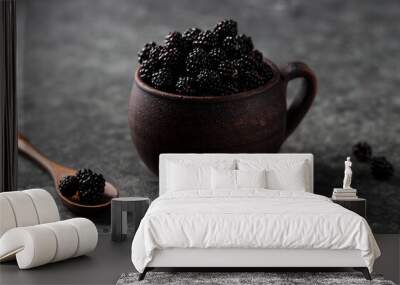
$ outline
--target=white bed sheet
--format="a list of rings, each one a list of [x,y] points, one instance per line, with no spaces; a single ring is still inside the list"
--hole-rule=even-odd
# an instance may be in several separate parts
[[[381,254],[367,222],[360,216],[332,202],[327,197],[304,192],[249,189],[225,193],[218,197],[205,195],[199,196],[197,192],[188,191],[167,193],[161,196],[154,201],[140,224],[132,243],[132,261],[136,269],[141,273],[152,259],[155,249],[178,248],[266,248],[281,249],[285,248],[294,249],[358,249],[367,266],[372,273],[374,260]]]

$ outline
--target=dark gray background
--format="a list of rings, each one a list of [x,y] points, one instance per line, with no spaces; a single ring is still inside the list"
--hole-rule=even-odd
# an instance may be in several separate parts
[[[90,167],[100,171],[120,188],[122,196],[146,196],[155,199],[158,192],[158,178],[149,172],[138,157],[130,138],[127,120],[128,101],[134,71],[137,64],[136,54],[143,44],[152,40],[161,41],[169,31],[185,29],[192,26],[211,28],[218,20],[228,17],[238,20],[240,31],[251,35],[257,48],[279,65],[294,60],[300,60],[309,64],[318,76],[319,84],[318,96],[309,113],[296,131],[283,145],[282,152],[312,152],[315,156],[315,193],[330,195],[332,188],[341,185],[343,176],[343,161],[351,152],[351,146],[361,139],[371,143],[376,154],[385,155],[398,169],[400,161],[399,151],[400,133],[400,95],[398,91],[400,84],[400,2],[396,0],[388,1],[347,1],[343,0],[307,1],[239,1],[143,1],[71,0],[67,1],[35,0],[18,10],[25,14],[24,39],[18,43],[23,47],[22,58],[23,72],[19,86],[20,128],[33,143],[52,159],[72,167]],[[376,233],[400,233],[400,183],[399,170],[390,182],[378,182],[372,179],[368,166],[354,162],[354,186],[358,188],[360,196],[368,199],[368,220]],[[19,188],[43,187],[54,193],[53,185],[48,175],[24,158],[19,158]],[[61,207],[64,218],[73,214]],[[99,219],[99,226],[106,225],[107,220]],[[295,83],[289,90],[296,89]]]

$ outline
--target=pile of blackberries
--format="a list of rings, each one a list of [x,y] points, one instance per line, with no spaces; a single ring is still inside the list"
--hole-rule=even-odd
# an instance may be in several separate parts
[[[103,196],[105,185],[105,180],[102,174],[96,173],[89,169],[81,169],[73,176],[66,176],[62,178],[59,185],[60,191],[62,195],[68,198],[74,197],[83,204],[94,205],[99,203],[103,200]]]
[[[271,68],[264,60],[262,53],[254,48],[251,38],[243,34],[239,35],[236,21],[230,20],[220,21],[212,30],[202,30],[198,28],[191,28],[182,33],[174,31],[166,36],[164,45],[158,45],[154,42],[146,44],[138,55],[140,65],[139,76],[145,82],[158,90],[190,96],[212,96],[227,95],[257,88],[267,83],[274,76]]]

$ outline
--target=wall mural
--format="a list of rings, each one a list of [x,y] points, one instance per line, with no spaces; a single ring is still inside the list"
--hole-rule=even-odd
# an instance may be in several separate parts
[[[158,194],[158,178],[145,166],[132,142],[128,121],[128,103],[137,63],[137,53],[147,41],[162,42],[165,34],[175,30],[183,31],[188,27],[210,28],[222,18],[232,18],[238,21],[240,32],[251,36],[256,47],[268,58],[281,67],[294,60],[305,61],[316,75],[318,82],[318,92],[313,104],[303,120],[281,147],[280,152],[307,152],[315,154],[315,193],[330,196],[334,187],[342,187],[346,156],[352,156],[352,186],[358,189],[358,195],[367,199],[367,217],[375,233],[400,233],[400,184],[399,167],[400,101],[397,91],[400,81],[398,69],[400,43],[395,35],[400,35],[400,16],[395,1],[387,1],[384,6],[372,1],[340,1],[319,3],[306,1],[269,1],[267,6],[264,1],[229,1],[174,1],[174,5],[161,1],[144,1],[140,2],[95,0],[81,1],[61,1],[42,0],[23,3],[25,36],[21,45],[23,56],[23,74],[20,79],[24,87],[18,98],[20,130],[39,148],[51,158],[73,168],[90,168],[101,173],[120,190],[122,196],[145,196],[155,199]],[[25,158],[19,157],[19,189],[42,186],[55,194],[52,182],[46,174]],[[289,84],[288,95],[290,102],[300,86],[295,80]],[[182,135],[171,141],[188,149],[188,139]],[[146,115],[154,114],[160,121],[165,118],[149,107]],[[65,208],[59,207],[65,218],[74,215]],[[164,132],[174,133],[177,129],[164,124]],[[142,124],[142,133],[148,132],[152,126]],[[361,140],[369,144],[358,144],[353,155],[353,146]],[[230,109],[237,113],[238,119],[242,115],[240,109]],[[217,129],[211,120],[206,123],[212,128]],[[180,118],[182,124],[189,128],[184,118]],[[268,126],[271,130],[276,127],[272,121]],[[271,109],[269,105],[264,108],[266,113]]]

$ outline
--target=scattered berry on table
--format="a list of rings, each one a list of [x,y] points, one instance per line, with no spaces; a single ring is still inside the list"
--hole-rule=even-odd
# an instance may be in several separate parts
[[[370,145],[366,142],[362,141],[357,143],[352,147],[352,149],[353,155],[361,162],[366,162],[370,160],[372,156],[372,149]]]
[[[383,156],[379,156],[377,157],[372,157],[371,162],[371,171],[374,178],[378,180],[385,181],[390,179],[394,174],[394,168],[392,164],[384,157]]]

